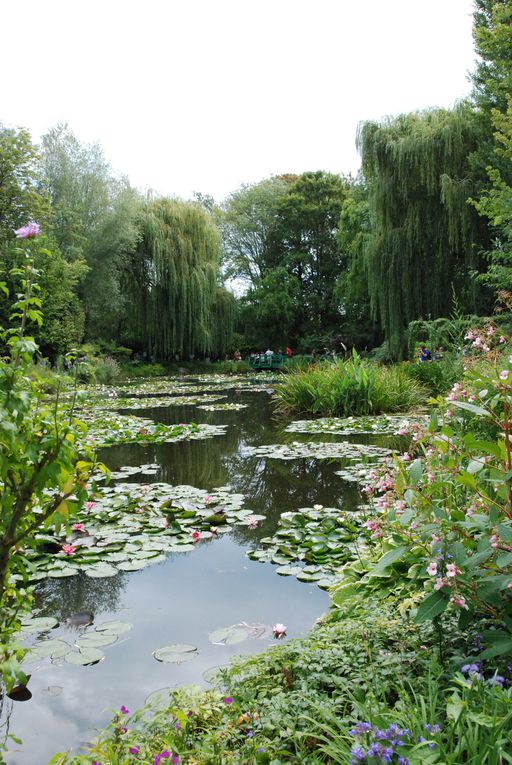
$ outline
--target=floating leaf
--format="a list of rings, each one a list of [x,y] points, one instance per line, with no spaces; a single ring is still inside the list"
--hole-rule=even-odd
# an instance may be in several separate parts
[[[163,688],[150,693],[143,704],[156,710],[161,711],[167,708],[172,702],[173,688]]]
[[[97,648],[85,646],[80,648],[78,652],[72,651],[65,656],[65,661],[71,664],[84,666],[88,665],[95,664],[102,660],[105,656],[103,652]]]
[[[165,646],[153,652],[153,655],[156,660],[165,663],[172,663],[179,664],[190,661],[198,655],[198,649],[194,646],[186,644],[173,644],[171,645]]]
[[[80,648],[85,647],[101,647],[110,645],[117,641],[118,637],[117,634],[113,634],[106,632],[94,632],[86,632],[75,641]]]
[[[210,642],[219,645],[234,645],[242,642],[248,638],[247,630],[239,625],[231,625],[231,626],[215,630],[208,635]]]
[[[23,632],[34,633],[49,630],[57,627],[59,623],[57,619],[53,617],[34,617],[34,618],[23,620],[21,624]]]
[[[85,574],[92,578],[105,578],[114,576],[118,574],[118,569],[113,566],[106,563],[98,563],[98,564],[85,568]]]
[[[96,632],[106,632],[109,634],[113,634],[117,635],[125,633],[131,630],[134,627],[131,623],[119,620],[113,620],[102,623],[96,626]]]

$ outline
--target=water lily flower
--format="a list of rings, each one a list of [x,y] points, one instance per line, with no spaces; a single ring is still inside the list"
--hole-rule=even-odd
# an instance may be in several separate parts
[[[286,630],[287,630],[286,626],[280,623],[277,623],[273,625],[272,629],[275,639],[279,639],[283,638],[286,634]]]
[[[205,495],[204,500],[205,504],[210,504],[213,500],[213,498],[209,495]]]
[[[14,231],[16,237],[21,239],[34,238],[40,235],[41,232],[40,225],[33,221],[29,221],[27,225],[23,226],[18,229]]]
[[[253,515],[252,515],[248,517],[248,524],[249,528],[254,529],[257,527],[258,522],[257,518]]]
[[[191,535],[192,536],[192,540],[195,542],[199,541],[200,537],[200,532],[196,531],[193,531]]]
[[[89,510],[93,509],[96,505],[96,502],[92,501],[88,501],[85,503],[85,507]]]
[[[313,507],[316,511],[323,509],[323,505],[319,504],[315,504]]]
[[[210,532],[215,535],[218,533],[218,527],[214,526],[211,526],[210,528]]]
[[[63,544],[61,548],[62,552],[66,555],[73,555],[76,549],[75,545],[69,544]]]
[[[85,525],[82,523],[76,523],[72,525],[72,529],[76,531],[85,531]]]

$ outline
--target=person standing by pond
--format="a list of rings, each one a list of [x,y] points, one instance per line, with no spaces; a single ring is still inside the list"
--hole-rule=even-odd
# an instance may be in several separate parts
[[[421,362],[425,362],[432,361],[432,355],[429,349],[427,349],[424,345],[420,345],[419,352],[419,361]]]

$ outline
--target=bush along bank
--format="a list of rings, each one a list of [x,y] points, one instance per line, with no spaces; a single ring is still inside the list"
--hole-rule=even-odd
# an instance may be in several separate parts
[[[370,507],[355,515],[350,557],[339,566],[340,583],[333,589],[333,608],[326,620],[304,640],[287,641],[258,657],[244,658],[217,674],[216,687],[206,692],[195,689],[171,692],[159,712],[116,713],[90,754],[74,757],[58,754],[52,763],[158,763],[164,761],[198,765],[230,763],[328,763],[420,765],[472,763],[499,765],[512,762],[512,466],[510,442],[512,383],[512,359],[507,352],[472,363],[464,378],[438,406],[427,427],[414,426],[409,451],[371,471],[366,489]]]

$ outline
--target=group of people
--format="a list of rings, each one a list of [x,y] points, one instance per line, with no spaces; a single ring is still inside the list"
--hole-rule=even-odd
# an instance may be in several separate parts
[[[436,348],[433,353],[423,344],[419,346],[419,355],[418,360],[422,363],[432,361],[437,361],[443,358],[444,352],[444,348]]]
[[[284,354],[280,348],[277,352],[277,354],[269,348],[265,351],[251,353],[250,356],[251,361],[254,361],[259,358],[261,362],[268,361],[275,355],[280,356],[286,355],[289,359],[292,356],[293,352],[290,347],[286,347]]]

